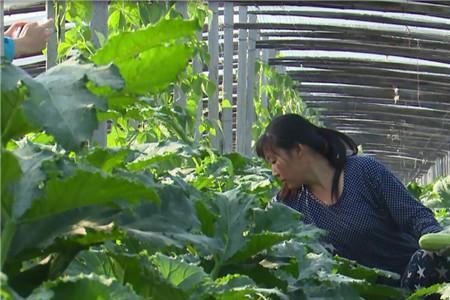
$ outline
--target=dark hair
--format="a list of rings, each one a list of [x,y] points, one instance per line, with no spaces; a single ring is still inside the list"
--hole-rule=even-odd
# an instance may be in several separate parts
[[[348,136],[338,131],[322,127],[318,127],[299,115],[295,114],[287,114],[274,118],[269,124],[264,133],[259,139],[256,144],[256,152],[258,156],[265,159],[265,151],[275,148],[287,150],[291,150],[299,144],[304,144],[309,146],[315,151],[325,157],[335,170],[333,178],[331,194],[338,198],[338,190],[339,178],[342,171],[347,160],[347,147],[351,150],[354,156],[358,151],[356,143]],[[281,192],[281,196],[287,196],[292,192],[283,187]]]

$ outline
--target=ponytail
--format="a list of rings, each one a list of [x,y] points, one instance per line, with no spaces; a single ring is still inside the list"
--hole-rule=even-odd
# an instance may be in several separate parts
[[[335,196],[337,200],[339,193],[339,178],[341,174],[347,160],[347,149],[351,150],[351,155],[356,155],[358,151],[356,143],[352,139],[346,135],[338,131],[326,128],[316,127],[318,133],[324,140],[324,146],[320,152],[328,161],[334,168],[335,172],[333,176],[331,196]]]

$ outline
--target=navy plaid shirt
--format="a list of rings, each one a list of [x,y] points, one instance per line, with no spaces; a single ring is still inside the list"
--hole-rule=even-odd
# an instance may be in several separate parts
[[[313,194],[306,187],[300,188],[294,198],[282,199],[282,202],[303,214],[305,223],[313,224],[329,232],[324,241],[330,245],[332,253],[354,260],[368,267],[374,267],[402,274],[414,252],[419,249],[418,240],[422,234],[433,232],[438,232],[442,229],[435,219],[432,211],[424,206],[413,197],[399,180],[383,165],[369,156],[358,155],[349,157],[344,169],[344,189],[342,195],[334,205],[325,206],[318,202]]]

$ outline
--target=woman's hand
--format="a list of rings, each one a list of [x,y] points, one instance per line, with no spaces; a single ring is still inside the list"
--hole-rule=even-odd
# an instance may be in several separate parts
[[[17,22],[11,25],[11,26],[5,33],[5,35],[9,36],[15,40],[15,57],[22,57],[31,55],[36,54],[43,50],[50,37],[54,30],[54,24],[53,19],[50,19],[44,23],[40,24],[36,22],[26,23],[28,22]]]

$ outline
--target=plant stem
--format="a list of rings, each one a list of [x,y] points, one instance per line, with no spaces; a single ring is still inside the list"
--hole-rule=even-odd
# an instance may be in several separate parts
[[[215,256],[214,259],[214,266],[211,272],[211,276],[213,279],[214,280],[216,279],[219,273],[220,268],[222,264],[221,263],[219,259]]]

